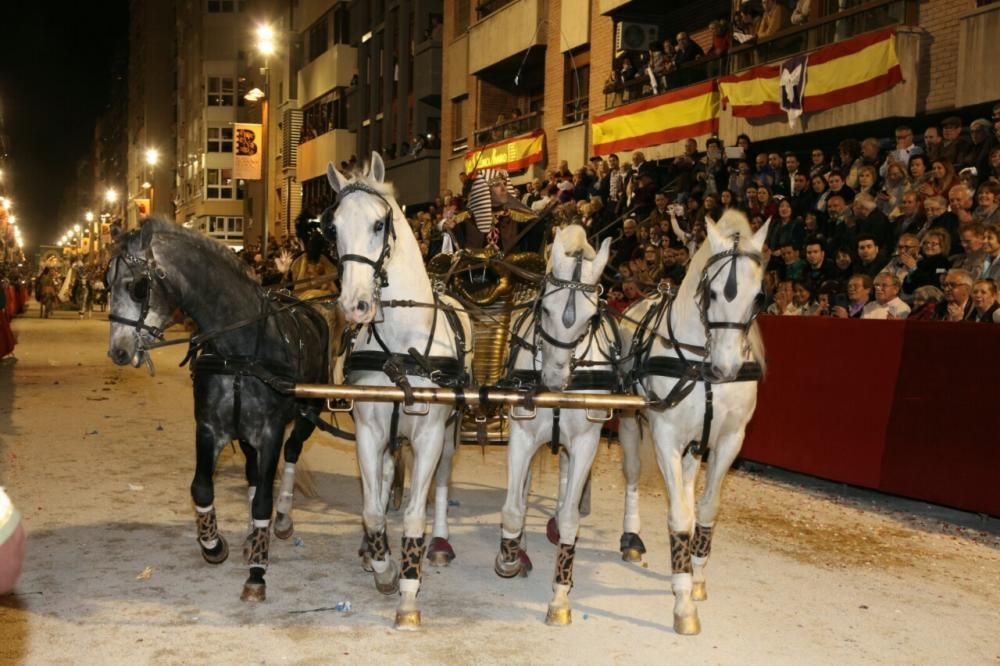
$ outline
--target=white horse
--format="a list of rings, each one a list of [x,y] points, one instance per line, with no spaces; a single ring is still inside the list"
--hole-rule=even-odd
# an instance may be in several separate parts
[[[610,239],[606,239],[597,252],[588,244],[585,229],[574,224],[556,232],[542,291],[535,307],[517,320],[512,328],[513,374],[556,390],[583,390],[608,393],[618,385],[618,369],[614,366],[620,355],[620,339],[612,319],[603,315],[599,301],[599,281],[609,257]],[[568,596],[572,583],[574,553],[580,518],[580,499],[599,444],[602,421],[588,419],[587,410],[573,409],[561,410],[539,409],[531,419],[512,410],[508,446],[508,490],[502,513],[502,540],[495,562],[495,573],[506,578],[527,574],[531,565],[524,548],[523,533],[531,460],[541,444],[558,438],[568,452],[568,464],[560,467],[566,474],[560,485],[558,516],[559,544],[553,584],[554,596],[548,607],[546,623],[562,626],[571,622],[571,609]]]
[[[326,173],[339,202],[332,220],[341,264],[341,293],[339,302],[349,323],[361,326],[346,367],[352,384],[391,386],[395,384],[382,369],[386,351],[392,352],[395,364],[414,386],[435,386],[435,382],[415,371],[409,361],[411,348],[426,359],[466,360],[459,372],[471,371],[471,354],[465,353],[463,340],[472,340],[468,316],[457,314],[462,340],[457,337],[442,310],[425,307],[385,307],[389,300],[409,300],[426,304],[436,302],[415,236],[393,197],[391,185],[384,183],[385,168],[380,155],[373,153],[369,172],[346,179],[330,164]],[[425,544],[426,503],[431,480],[438,468],[435,514],[434,541],[447,543],[447,487],[459,418],[449,420],[454,408],[438,404],[393,414],[398,405],[360,402],[353,409],[364,499],[363,518],[369,557],[377,589],[386,594],[401,593],[395,624],[398,629],[413,629],[420,625],[420,611],[417,602]],[[392,449],[398,444],[391,440],[396,435],[409,439],[414,453],[409,503],[405,509],[400,568],[390,557],[385,513],[394,472]],[[351,362],[367,355],[370,362],[365,365]],[[398,415],[398,432],[392,425]],[[458,305],[442,297],[440,301]]]
[[[744,214],[730,209],[717,224],[707,220],[707,240],[696,253],[672,303],[664,297],[645,299],[628,309],[622,331],[629,366],[637,365],[640,392],[659,404],[646,410],[659,466],[668,487],[674,621],[674,630],[681,634],[699,634],[701,625],[693,601],[707,598],[704,573],[719,505],[722,480],[741,449],[747,425],[756,407],[757,385],[753,379],[763,372],[763,347],[754,318],[763,273],[761,252],[768,225],[753,233]],[[640,431],[635,417],[622,417],[620,427],[626,472],[625,537],[639,532],[638,493]],[[708,461],[705,490],[695,504],[695,481],[700,465],[700,444],[707,444]]]

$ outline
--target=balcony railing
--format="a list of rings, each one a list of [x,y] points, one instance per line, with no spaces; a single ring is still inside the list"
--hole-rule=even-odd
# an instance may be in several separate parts
[[[702,58],[698,60],[686,63],[658,78],[655,89],[648,71],[644,70],[628,81],[615,80],[606,83],[603,90],[605,97],[605,108],[610,109],[637,100],[718,77],[726,71],[727,53]]]
[[[542,112],[534,112],[485,127],[477,129],[474,134],[476,146],[480,146],[500,141],[542,128]]]
[[[514,1],[515,0],[482,0],[476,5],[477,17],[480,20]]]
[[[589,96],[586,95],[564,102],[563,124],[569,124],[586,121],[589,117]]]

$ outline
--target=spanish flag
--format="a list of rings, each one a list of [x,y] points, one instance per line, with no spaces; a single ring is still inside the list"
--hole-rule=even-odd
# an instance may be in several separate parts
[[[808,57],[808,74],[803,97],[803,111],[816,112],[863,100],[886,91],[902,81],[902,72],[896,50],[896,29],[890,28],[860,36],[810,53]],[[733,117],[754,118],[781,114],[780,99],[780,66],[762,66],[734,75],[723,77],[719,80],[721,95],[731,107]]]
[[[719,95],[715,80],[683,88],[622,106],[604,114],[594,116],[592,123],[592,143],[595,154],[602,155],[667,143],[718,131]]]
[[[467,152],[464,161],[466,174],[471,175],[480,170],[489,168],[494,169],[502,168],[508,171],[516,171],[524,168],[543,159],[544,143],[544,130],[536,130],[530,134],[514,137],[510,139],[486,145],[476,150]]]

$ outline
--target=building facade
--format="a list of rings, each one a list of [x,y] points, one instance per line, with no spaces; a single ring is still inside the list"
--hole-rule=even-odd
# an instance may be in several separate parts
[[[1000,99],[1000,88],[995,79],[981,76],[1000,55],[998,41],[987,36],[1000,34],[1000,4],[973,0],[824,0],[812,2],[809,15],[766,38],[734,43],[726,54],[713,54],[712,20],[725,19],[732,26],[740,3],[722,0],[444,0],[442,142],[447,157],[441,161],[442,185],[456,191],[461,185],[460,174],[474,166],[481,153],[501,154],[513,139],[540,132],[544,138],[544,159],[512,172],[520,184],[563,162],[576,169],[595,153],[616,152],[626,159],[633,150],[642,150],[648,159],[667,158],[682,153],[685,138],[704,139],[716,133],[730,146],[742,132],[756,140],[793,143],[799,135],[850,136],[853,127],[968,109]],[[852,40],[863,45],[880,35],[879,30],[891,34],[901,76],[888,88],[858,99],[858,90],[831,99],[842,101],[805,114],[794,131],[783,112],[747,117],[722,98],[726,80],[749,80],[765,68],[811,53],[817,64],[840,56],[830,48]],[[680,136],[670,136],[671,112],[651,121],[665,126],[645,134],[616,122],[612,138],[595,146],[596,126],[624,116],[642,122],[641,111],[691,97],[702,91],[713,96],[710,125],[693,124]],[[644,73],[650,46],[673,42],[684,32],[707,56],[678,69],[665,84],[655,86]],[[624,84],[617,75],[625,65],[637,70]]]

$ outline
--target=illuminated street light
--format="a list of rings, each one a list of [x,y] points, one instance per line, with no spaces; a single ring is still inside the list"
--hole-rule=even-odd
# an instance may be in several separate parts
[[[89,211],[87,211],[84,216],[86,221],[89,222],[93,222],[94,218],[94,216],[93,212]]]
[[[105,194],[105,200],[108,204],[112,204],[116,203],[118,199],[118,195],[117,191],[113,188],[109,188]]]
[[[79,234],[81,230],[81,226],[79,224],[75,224],[73,227],[73,231],[75,234]]]
[[[154,166],[157,164],[159,157],[159,151],[155,148],[148,148],[145,152],[145,158],[146,164],[150,166]]]
[[[275,52],[276,48],[274,40],[274,30],[270,25],[262,24],[257,27],[256,33],[257,37],[256,48],[263,56],[270,56]]]

